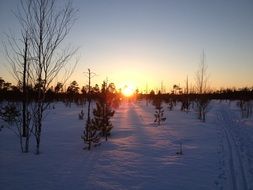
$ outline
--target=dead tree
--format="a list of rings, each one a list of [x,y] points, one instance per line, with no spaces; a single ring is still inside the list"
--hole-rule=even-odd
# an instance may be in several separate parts
[[[81,137],[83,140],[86,145],[88,146],[83,148],[86,149],[91,150],[92,145],[97,146],[100,142],[100,137],[99,130],[100,130],[98,125],[94,125],[94,123],[92,123],[91,114],[91,79],[95,74],[90,71],[90,69],[88,69],[88,100],[87,117],[85,127],[84,132],[83,130],[83,134]]]

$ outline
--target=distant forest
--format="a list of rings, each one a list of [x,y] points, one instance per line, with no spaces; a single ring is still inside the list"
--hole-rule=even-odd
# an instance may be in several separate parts
[[[224,100],[242,100],[246,101],[253,100],[253,88],[246,87],[242,88],[232,88],[222,89],[215,91],[200,94],[195,92],[186,93],[182,91],[173,91],[169,93],[161,93],[159,90],[157,94],[153,89],[148,93],[142,93],[137,90],[131,99],[141,100],[142,99],[151,99],[158,98],[165,101],[165,102],[170,100],[177,101],[182,101],[185,99],[189,99],[191,102],[200,97],[211,100],[213,99]],[[59,83],[55,86],[51,86],[47,91],[45,95],[46,101],[56,101],[73,102],[80,103],[86,100],[88,96],[95,100],[99,97],[101,92],[100,85],[97,84],[92,87],[90,93],[88,94],[89,85],[80,87],[76,81],[72,81],[68,86],[64,88],[62,83]],[[7,82],[0,76],[0,101],[22,101],[22,85],[14,85],[9,82]],[[28,98],[30,101],[35,100],[36,96],[38,92],[38,88],[35,84],[35,86],[27,86]],[[124,96],[121,92],[121,90],[117,90],[115,84],[110,82],[110,93],[120,98],[124,98]]]

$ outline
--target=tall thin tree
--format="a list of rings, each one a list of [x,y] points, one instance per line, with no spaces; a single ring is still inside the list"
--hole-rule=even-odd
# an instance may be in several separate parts
[[[29,52],[31,42],[30,39],[29,35],[29,31],[22,25],[22,21],[18,15],[16,15],[21,25],[21,35],[20,39],[17,38],[12,35],[6,35],[7,39],[6,43],[4,43],[6,57],[9,63],[9,67],[12,75],[17,82],[17,83],[21,85],[22,97],[22,110],[18,110],[23,113],[20,115],[21,119],[20,117],[21,122],[17,122],[16,124],[21,126],[17,126],[17,128],[22,128],[20,133],[25,139],[25,149],[22,148],[22,152],[28,152],[29,150],[30,125],[29,106],[28,98],[27,87],[29,83],[29,64],[30,50]],[[23,148],[23,138],[20,137],[21,148],[22,146]]]
[[[197,95],[196,102],[197,108],[198,118],[204,122],[205,122],[206,118],[206,114],[208,110],[209,100],[207,96],[205,96],[205,92],[206,94],[208,89],[207,87],[208,83],[208,77],[206,59],[205,52],[203,51],[200,64],[198,69],[196,73],[195,84],[196,82]]]
[[[29,45],[28,47],[29,57],[27,57],[22,65],[22,69],[17,69],[18,64],[13,64],[14,73],[23,73],[24,79],[28,76],[23,72],[27,68],[27,64],[29,61],[29,79],[31,83],[36,89],[36,95],[34,103],[32,107],[32,119],[34,128],[33,133],[36,139],[36,153],[39,154],[39,152],[42,128],[42,121],[44,116],[44,112],[48,107],[49,104],[46,101],[46,92],[55,78],[63,71],[65,71],[64,75],[65,79],[64,83],[73,72],[76,64],[77,63],[71,64],[71,60],[77,49],[66,48],[62,47],[62,43],[70,31],[74,23],[76,10],[73,7],[71,1],[68,1],[63,8],[58,8],[60,7],[56,0],[20,0],[20,6],[18,10],[18,14],[21,27],[27,34]],[[11,46],[12,47],[16,46],[20,48],[19,43],[26,44],[25,40],[20,42],[15,41]],[[15,59],[19,55],[18,53],[11,59]],[[26,134],[26,130],[24,127],[24,134]],[[25,56],[25,53],[21,54]],[[25,109],[24,105],[23,109]]]
[[[88,70],[88,100],[87,117],[85,127],[84,132],[83,130],[83,134],[81,137],[84,141],[85,144],[87,144],[87,147],[83,148],[86,149],[91,150],[92,145],[96,145],[99,144],[100,138],[99,131],[99,127],[92,125],[91,112],[91,78],[95,76],[95,73],[91,72],[89,68]]]

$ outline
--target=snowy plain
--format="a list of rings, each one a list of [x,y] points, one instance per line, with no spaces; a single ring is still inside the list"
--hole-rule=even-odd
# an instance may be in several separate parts
[[[108,142],[103,141],[101,146],[95,147],[90,151],[83,150],[84,144],[81,138],[85,124],[85,120],[79,120],[78,115],[82,108],[75,105],[67,107],[62,103],[55,103],[55,109],[51,110],[45,120],[42,134],[41,155],[34,155],[35,147],[32,141],[29,153],[20,153],[18,140],[10,130],[4,128],[0,132],[0,190],[21,190],[25,189],[40,190],[49,189],[62,190],[66,189],[99,190],[169,190],[253,190],[253,118],[241,119],[239,109],[236,105],[236,101],[232,102],[224,101],[212,101],[209,110],[206,123],[199,121],[194,110],[188,113],[180,111],[179,106],[170,112],[164,103],[166,121],[160,127],[153,124],[155,110],[153,105],[143,102],[123,102],[117,110],[112,120],[114,127]],[[180,144],[182,144],[183,155],[176,154],[180,149]]]

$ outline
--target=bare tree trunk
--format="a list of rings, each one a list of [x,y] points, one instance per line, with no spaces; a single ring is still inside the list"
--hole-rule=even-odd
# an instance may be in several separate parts
[[[22,111],[23,117],[23,137],[26,137],[28,134],[27,129],[28,131],[27,123],[26,119],[27,119],[27,89],[26,84],[27,86],[26,82],[27,78],[27,62],[28,46],[28,38],[25,38],[25,42],[24,40],[25,46],[24,58],[23,75],[23,107]]]
[[[88,143],[88,150],[91,150],[92,140],[93,136],[91,128],[91,118],[90,114],[91,108],[91,78],[92,78],[90,69],[88,69],[88,88],[89,86],[88,91],[88,104],[87,117],[86,132],[86,140]]]
[[[88,70],[88,81],[89,79],[88,86],[89,86],[88,93],[88,110],[86,130],[86,135],[88,136],[86,136],[88,140],[88,150],[92,149],[91,148],[91,144],[90,129],[91,123],[90,112],[91,96],[91,72],[89,68]]]
[[[89,96],[88,101],[88,110],[87,117],[86,132],[86,140],[88,143],[88,150],[89,150],[91,149],[91,145],[92,141],[91,142],[91,137],[90,132],[91,134],[90,128],[91,124],[90,113],[90,108],[91,100]]]
[[[37,112],[35,114],[37,115],[33,117],[36,117],[35,130],[36,146],[36,154],[39,154],[40,152],[40,148],[41,136],[42,124],[43,108],[42,110],[43,105],[41,101],[39,100],[37,104]]]

